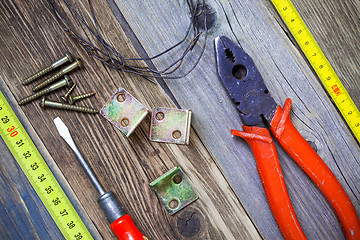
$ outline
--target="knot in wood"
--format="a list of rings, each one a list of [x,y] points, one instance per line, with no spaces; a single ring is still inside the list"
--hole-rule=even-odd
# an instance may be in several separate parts
[[[192,237],[196,235],[200,232],[201,224],[200,218],[199,218],[197,213],[193,211],[184,211],[179,214],[177,221],[177,227],[178,231],[182,236],[187,237]]]
[[[196,8],[195,19],[196,25],[201,29],[205,30],[205,25],[207,30],[211,29],[215,24],[216,18],[216,13],[214,9],[209,5],[207,4],[198,4]]]

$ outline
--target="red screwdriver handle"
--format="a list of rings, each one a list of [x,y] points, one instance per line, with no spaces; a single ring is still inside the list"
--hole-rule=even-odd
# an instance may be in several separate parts
[[[113,222],[110,224],[112,230],[119,240],[148,240],[148,238],[141,233],[134,223],[130,215],[126,214],[124,215]]]

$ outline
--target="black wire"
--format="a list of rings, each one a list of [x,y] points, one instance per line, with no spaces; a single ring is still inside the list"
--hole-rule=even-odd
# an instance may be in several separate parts
[[[106,65],[112,68],[126,72],[137,74],[152,82],[155,82],[149,78],[160,77],[167,79],[176,79],[185,77],[197,66],[204,52],[206,46],[207,36],[206,16],[207,16],[205,0],[200,4],[198,0],[193,4],[192,0],[186,0],[190,11],[190,20],[191,20],[184,37],[178,42],[162,52],[151,57],[143,58],[131,58],[122,56],[116,49],[105,41],[101,35],[98,23],[94,11],[91,0],[88,0],[92,19],[95,30],[91,28],[81,15],[75,10],[67,0],[62,0],[70,11],[73,17],[78,19],[102,45],[103,50],[97,47],[82,37],[74,30],[70,26],[55,4],[54,0],[49,0],[54,14],[61,27],[67,34],[81,45],[87,52]],[[129,61],[154,60],[170,52],[184,43],[189,37],[192,28],[193,28],[194,36],[186,47],[181,56],[167,66],[163,70],[158,70],[147,67],[142,67],[128,63]],[[199,25],[196,17],[202,14],[204,14],[204,24],[205,28],[204,37],[204,43],[199,55],[192,67],[182,74],[177,75],[173,75],[183,64],[185,58],[198,42],[203,33],[199,31]],[[204,6],[199,11],[200,6]]]

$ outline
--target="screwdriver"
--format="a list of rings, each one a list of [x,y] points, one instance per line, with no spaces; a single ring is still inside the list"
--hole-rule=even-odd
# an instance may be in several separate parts
[[[98,192],[100,196],[97,201],[100,205],[105,214],[106,218],[110,224],[112,230],[119,240],[148,240],[148,238],[143,235],[135,225],[130,215],[128,215],[122,205],[118,201],[116,197],[112,191],[105,192],[101,184],[88,164],[82,156],[73,139],[72,138],[68,128],[59,117],[54,119],[55,125],[60,135],[70,147],[73,151]]]

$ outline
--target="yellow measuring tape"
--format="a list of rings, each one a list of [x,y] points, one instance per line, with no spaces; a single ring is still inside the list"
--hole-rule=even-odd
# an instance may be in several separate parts
[[[296,40],[310,63],[338,108],[359,143],[360,143],[360,113],[353,101],[323,53],[299,14],[290,0],[271,0],[281,17]]]
[[[54,220],[56,224],[66,239],[70,240],[93,239],[82,221],[59,184],[24,128],[6,100],[1,91],[0,92],[0,134],[6,144],[23,171],[36,192]]]

